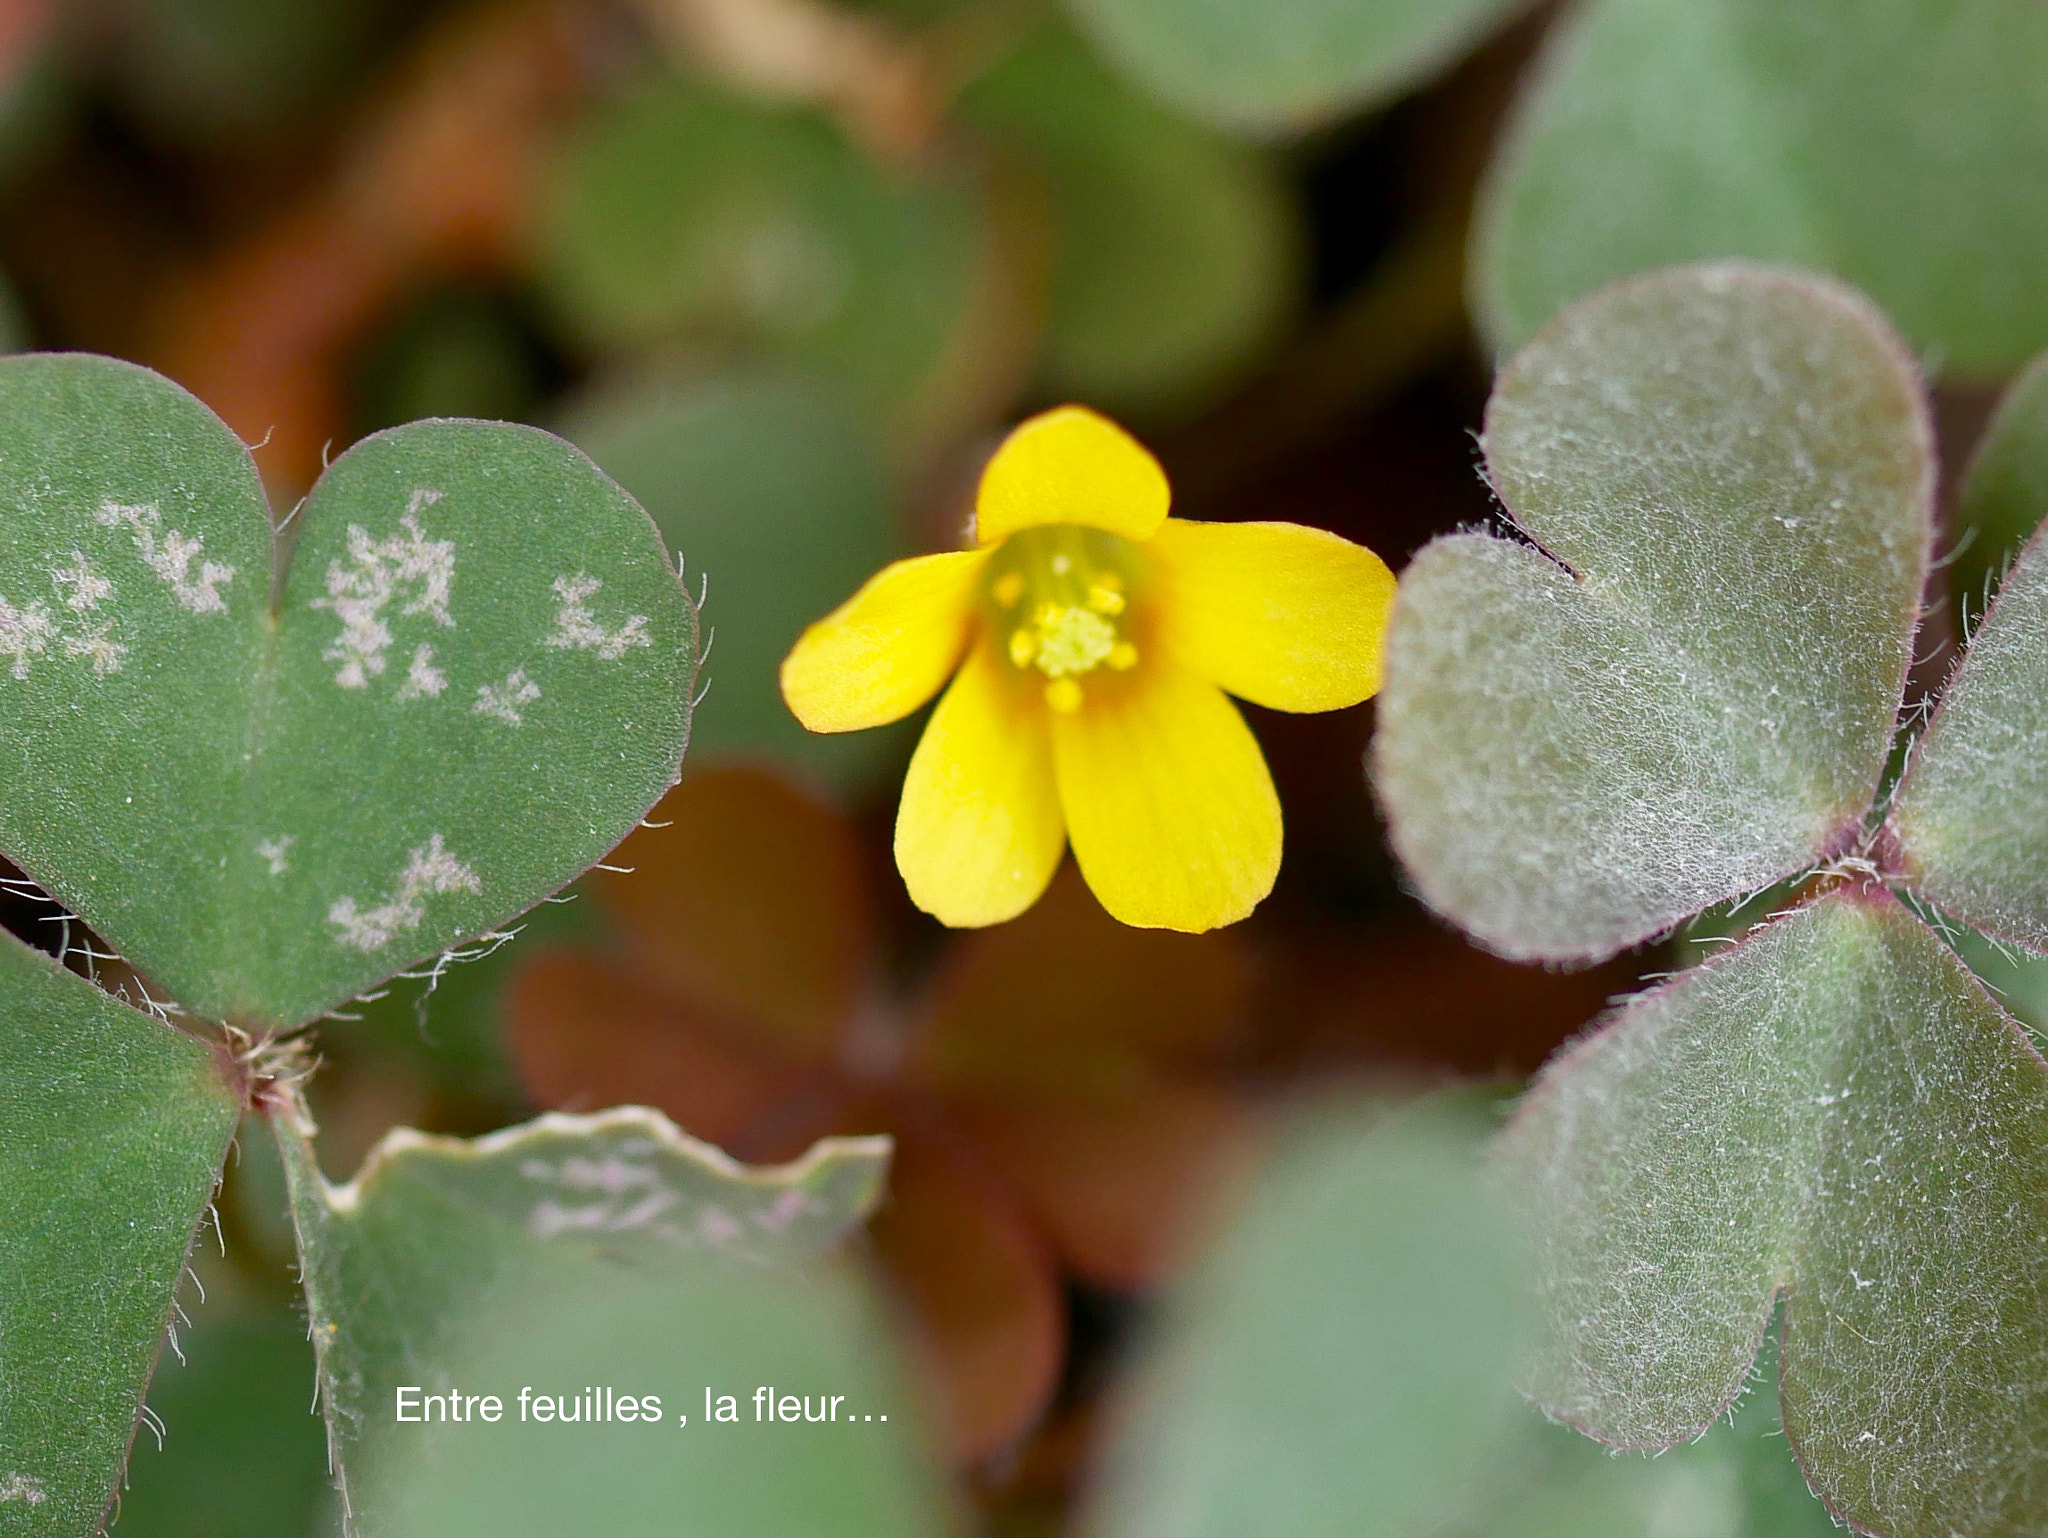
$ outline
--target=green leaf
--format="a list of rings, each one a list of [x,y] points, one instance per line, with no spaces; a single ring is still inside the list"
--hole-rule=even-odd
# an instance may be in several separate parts
[[[1521,1260],[1510,1225],[1481,1180],[1479,1149],[1488,1119],[1452,1102],[1423,1103],[1369,1118],[1326,1116],[1299,1131],[1286,1155],[1267,1171],[1177,1307],[1173,1329],[1136,1402],[1091,1531],[1120,1538],[1354,1538],[1426,1532],[1475,1504],[1480,1471],[1529,1430],[1513,1387],[1525,1323],[1515,1283]]]
[[[604,1271],[623,1266],[659,1283],[692,1255],[716,1255],[756,1267],[797,1264],[824,1251],[865,1215],[879,1194],[889,1144],[883,1138],[827,1139],[794,1165],[750,1171],[681,1133],[656,1111],[627,1108],[586,1116],[554,1115],[471,1142],[400,1130],[374,1149],[353,1183],[333,1187],[320,1174],[303,1126],[282,1111],[271,1118],[286,1166],[336,1476],[358,1538],[413,1531],[379,1500],[402,1437],[394,1420],[396,1387],[414,1383],[445,1394],[463,1361],[469,1321],[517,1309],[530,1294],[605,1291]],[[578,1387],[591,1382],[579,1367],[569,1374]]]
[[[36,356],[0,360],[0,504],[10,519],[0,578],[0,731],[23,748],[0,762],[0,847],[188,1009],[213,1018],[289,1027],[314,1017],[406,966],[504,922],[602,856],[677,777],[698,653],[695,614],[646,515],[572,447],[537,430],[473,422],[424,422],[364,440],[330,468],[290,524],[297,545],[274,586],[268,520],[249,454],[205,407],[161,377],[105,358]]]
[[[1641,1538],[1647,1533],[1828,1537],[1837,1528],[1809,1491],[1780,1433],[1774,1395],[1753,1392],[1730,1423],[1657,1459],[1618,1459],[1589,1439],[1546,1423],[1511,1390],[1526,1340],[1525,1259],[1505,1210],[1479,1179],[1479,1146],[1494,1124],[1491,1101],[1441,1096],[1373,1116],[1325,1114],[1306,1122],[1239,1206],[1142,1369],[1129,1427],[1110,1447],[1109,1478],[1086,1530],[1112,1538]],[[1759,1376],[1775,1382],[1777,1351],[1769,1340]]]
[[[486,1311],[465,1331],[455,1379],[466,1393],[504,1388],[505,1419],[495,1426],[436,1424],[405,1428],[382,1486],[395,1538],[496,1538],[513,1533],[664,1534],[679,1538],[935,1538],[959,1529],[923,1447],[916,1392],[883,1330],[870,1290],[842,1268],[811,1276],[752,1274],[700,1262],[659,1278],[617,1269],[549,1277],[514,1304]],[[642,1420],[582,1427],[520,1421],[517,1392],[528,1384],[541,1394],[576,1396],[588,1384],[633,1398]],[[776,1397],[830,1418],[817,1423],[756,1420],[755,1391],[765,1386]],[[706,1423],[707,1396],[731,1396],[738,1423]],[[650,1423],[647,1394],[660,1400]]]
[[[119,1002],[8,935],[0,934],[0,1532],[84,1538],[95,1532],[114,1498],[147,1384],[172,1315],[174,1292],[234,1131],[237,1108],[206,1046]]]
[[[2026,547],[1975,633],[1933,719],[1916,747],[1889,822],[1918,894],[1980,929],[2039,951],[2048,950],[2048,546],[2036,539]]]
[[[1699,1439],[1652,1456],[1620,1456],[1571,1430],[1553,1425],[1537,1427],[1532,1454],[1503,1480],[1501,1492],[1482,1519],[1429,1538],[1643,1538],[1647,1535],[1712,1535],[1716,1538],[1837,1538],[1842,1528],[1809,1489],[1783,1435],[1775,1393],[1778,1353],[1775,1331],[1766,1338],[1748,1394],[1736,1409]]]
[[[2048,1457],[2037,1432],[2048,1412],[2048,1256],[2033,1239],[2048,1223],[2048,1066],[1929,929],[1880,890],[1842,891],[1783,917],[1732,949],[1623,1006],[1606,1026],[1550,1066],[1501,1140],[1497,1165],[1540,1246],[1535,1276],[1548,1329],[1530,1384],[1547,1410],[1618,1446],[1667,1446],[1703,1432],[1741,1389],[1779,1292],[1786,1297],[1781,1390],[1787,1431],[1814,1486],[1839,1515],[1890,1538],[2035,1532],[2048,1520]]]
[[[1856,297],[1825,283],[1741,265],[1681,269],[1614,286],[1573,309],[1504,370],[1488,408],[1485,445],[1494,486],[1532,546],[1467,532],[1428,545],[1404,573],[1389,632],[1373,767],[1395,846],[1426,899],[1495,950],[1515,958],[1598,958],[1657,933],[1700,909],[1847,849],[1872,801],[1899,706],[1928,553],[1933,462],[1926,410],[1911,367],[1880,318]]]
[[[2048,515],[2048,354],[2043,354],[2017,379],[2002,400],[1975,453],[1957,514],[1957,548],[1950,566],[1950,591],[1966,623],[1982,616],[2008,569]]]
[[[781,700],[779,665],[805,626],[830,611],[887,562],[908,553],[874,457],[826,394],[787,377],[732,373],[692,383],[620,383],[575,406],[562,429],[646,507],[686,565],[686,586],[708,578],[707,633],[716,639],[704,666],[709,689],[692,722],[692,765],[721,754],[765,756],[801,766],[852,792],[867,786],[903,751],[902,733],[813,734],[802,729]]]
[[[1453,62],[1517,5],[1519,0],[1266,0],[1255,6],[1236,0],[1068,0],[1075,19],[1116,63],[1148,90],[1198,116],[1228,128],[1267,135],[1312,128],[1395,97]]]
[[[1164,111],[1132,93],[1092,58],[1069,29],[1047,25],[962,97],[967,114],[1015,145],[1045,173],[1053,206],[1055,257],[1043,366],[1049,393],[1127,410],[1186,409],[1225,384],[1270,339],[1298,296],[1302,262],[1300,216],[1272,158]]]
[[[1474,251],[1475,308],[1499,348],[1518,346],[1562,304],[1628,272],[1699,258],[1740,256],[1828,270],[1868,291],[1913,344],[1957,376],[1998,376],[2048,345],[2048,207],[2035,191],[2048,177],[2048,114],[2041,110],[2040,80],[2048,74],[2048,10],[2032,0],[1592,0],[1554,35],[1483,195]]]
[[[934,373],[969,306],[985,237],[980,197],[972,187],[936,174],[918,180],[868,161],[824,118],[806,111],[767,108],[692,82],[663,79],[622,97],[581,125],[556,166],[544,216],[544,281],[555,305],[577,335],[594,348],[642,347],[654,337],[733,340],[818,369],[876,408],[902,407]]]

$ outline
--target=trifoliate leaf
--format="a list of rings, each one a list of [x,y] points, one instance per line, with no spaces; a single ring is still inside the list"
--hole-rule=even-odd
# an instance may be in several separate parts
[[[1867,291],[1944,374],[1994,378],[2048,345],[2048,205],[2036,193],[2048,175],[2048,122],[2040,84],[2048,75],[2048,10],[2033,0],[1591,0],[1556,32],[1483,196],[1474,249],[1475,310],[1499,347],[1517,347],[1564,303],[1631,272],[1681,261],[1739,256],[1829,271]]]
[[[408,1384],[445,1395],[466,1359],[471,1324],[538,1292],[604,1289],[603,1273],[626,1267],[657,1285],[689,1256],[715,1255],[745,1266],[794,1265],[820,1254],[866,1214],[879,1192],[889,1144],[882,1138],[825,1140],[794,1165],[752,1171],[684,1135],[656,1111],[629,1107],[588,1116],[553,1115],[471,1142],[400,1130],[374,1149],[353,1183],[336,1188],[322,1177],[305,1134],[287,1112],[270,1121],[285,1161],[336,1477],[354,1538],[420,1531],[381,1503],[403,1435],[395,1419],[396,1390]]]
[[[175,1290],[234,1132],[237,1106],[205,1045],[120,1002],[8,935],[0,934],[0,1532],[32,1538],[90,1538],[111,1508],[154,1364],[172,1319]]]
[[[42,355],[0,361],[0,503],[9,535],[0,555],[0,731],[17,747],[0,762],[0,847],[185,1007],[212,1018],[291,1026],[311,1019],[406,966],[506,921],[601,857],[677,777],[699,644],[694,611],[647,516],[573,447],[536,429],[460,421],[418,423],[365,440],[335,463],[289,522],[275,573],[269,522],[250,455],[198,401],[157,375],[109,359]]]
[[[1404,574],[1389,633],[1373,767],[1395,845],[1425,898],[1496,951],[1519,958],[1596,959],[1849,846],[1873,797],[1900,700],[1929,547],[1932,460],[1928,419],[1910,363],[1878,316],[1852,295],[1825,283],[1742,265],[1680,269],[1615,286],[1571,310],[1506,368],[1489,403],[1485,444],[1492,481],[1530,545],[1467,532],[1426,546]]]
[[[1536,1282],[1548,1331],[1529,1383],[1546,1410],[1617,1446],[1664,1447],[1704,1432],[1743,1386],[1777,1296],[1785,1297],[1782,1390],[1787,1432],[1814,1487],[1840,1516],[1889,1538],[1945,1538],[2036,1531],[2048,1520],[2048,1457],[2037,1431],[2048,1411],[2048,1259],[2037,1239],[2048,1226],[2048,1065],[1924,924],[1875,888],[1839,892],[1781,918],[1733,948],[1624,1005],[1606,1026],[1551,1064],[1501,1140],[1497,1167],[1537,1243]]]

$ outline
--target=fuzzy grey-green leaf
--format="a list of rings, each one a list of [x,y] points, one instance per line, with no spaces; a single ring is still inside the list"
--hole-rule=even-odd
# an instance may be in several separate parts
[[[1428,545],[1404,573],[1389,631],[1373,766],[1395,846],[1425,898],[1492,948],[1514,957],[1583,961],[1610,953],[1840,850],[1872,802],[1900,702],[1931,535],[1932,447],[1925,405],[1910,363],[1881,319],[1854,295],[1825,282],[1741,264],[1678,269],[1616,285],[1567,312],[1503,372],[1489,406],[1485,444],[1492,480],[1519,527],[1539,548],[1470,533]]]
[[[535,429],[471,422],[421,422],[364,440],[333,465],[293,519],[275,579],[269,522],[251,459],[218,419],[171,382],[126,364],[79,355],[0,359],[0,510],[9,536],[0,558],[0,726],[19,749],[0,762],[0,847],[188,1009],[208,1017],[287,1027],[314,1018],[404,967],[506,921],[601,857],[677,777],[698,661],[696,615],[647,516],[573,447]]]
[[[1619,1446],[1666,1446],[1701,1433],[1739,1391],[1779,1291],[1786,1296],[1782,1391],[1788,1432],[1812,1483],[1839,1515],[1890,1538],[1974,1538],[2039,1529],[2048,1519],[2048,1454],[2036,1431],[2048,1408],[2048,1259],[2037,1239],[2048,1226],[2048,1066],[1933,933],[1885,893],[1829,896],[1776,921],[1732,949],[1623,1006],[1609,1024],[1552,1064],[1501,1140],[1498,1168],[1530,1217],[1547,1336],[1530,1385],[1546,1409]]]
[[[1974,636],[1926,733],[1917,745],[1890,817],[1917,892],[1976,927],[2039,951],[2048,950],[2048,547],[2037,537],[2023,551]]]
[[[28,1538],[86,1538],[97,1531],[113,1500],[187,1256],[234,1131],[237,1109],[205,1046],[109,996],[8,935],[0,934],[0,1533]]]
[[[2048,10],[2033,0],[1591,0],[1559,27],[1482,197],[1472,261],[1476,311],[1499,346],[1517,347],[1565,303],[1627,273],[1678,261],[1741,256],[1827,270],[1866,289],[1942,372],[1996,377],[2048,344],[2048,207],[2035,193],[2048,173],[2048,120],[2041,81],[2048,77]]]
[[[887,1139],[827,1139],[792,1166],[749,1170],[681,1133],[659,1112],[626,1107],[585,1117],[556,1114],[471,1142],[399,1130],[372,1152],[353,1183],[335,1188],[320,1174],[304,1132],[289,1117],[274,1115],[271,1123],[285,1161],[335,1472],[354,1538],[380,1538],[394,1530],[376,1500],[391,1465],[394,1391],[402,1383],[448,1387],[468,1321],[485,1310],[512,1306],[544,1277],[560,1284],[621,1265],[658,1279],[674,1261],[710,1254],[750,1266],[796,1265],[821,1253],[864,1217],[878,1196],[888,1155]]]

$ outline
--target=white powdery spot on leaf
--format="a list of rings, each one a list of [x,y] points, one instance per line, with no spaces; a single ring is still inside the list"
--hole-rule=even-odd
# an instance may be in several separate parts
[[[479,893],[482,885],[475,873],[447,850],[440,834],[435,833],[427,844],[413,850],[395,893],[386,901],[365,911],[350,896],[331,904],[327,918],[337,929],[337,942],[371,954],[382,949],[401,932],[416,930],[425,919],[424,901],[427,896],[454,892]]]
[[[64,605],[80,616],[95,611],[101,602],[111,597],[114,591],[113,583],[97,574],[84,553],[73,550],[70,566],[52,569],[51,578],[60,589],[70,589]]]
[[[176,601],[194,614],[225,613],[228,607],[218,588],[235,578],[236,567],[203,559],[204,538],[188,537],[174,529],[165,531],[159,543],[160,514],[154,505],[122,505],[109,500],[103,503],[95,515],[96,521],[107,527],[127,526],[143,562],[162,580],[171,586]],[[198,561],[198,576],[193,575],[194,562]]]
[[[415,648],[410,662],[406,681],[400,688],[398,697],[401,701],[425,697],[437,697],[446,689],[448,681],[444,672],[433,666],[434,647],[423,644]]]
[[[76,634],[66,634],[61,639],[67,655],[88,659],[96,677],[103,677],[121,670],[122,660],[129,652],[126,646],[111,639],[111,624],[102,622]]]
[[[0,596],[0,655],[10,659],[13,679],[24,680],[28,677],[30,659],[43,653],[58,633],[46,605],[32,602],[18,608]]]
[[[559,577],[551,584],[560,601],[553,631],[542,640],[544,645],[554,649],[595,651],[603,660],[618,660],[630,648],[652,646],[652,638],[646,631],[647,615],[633,614],[614,631],[600,625],[586,602],[603,588],[603,581],[580,571],[573,576]]]
[[[494,717],[514,726],[522,724],[523,716],[519,707],[541,698],[542,691],[528,676],[523,669],[513,670],[501,684],[483,684],[478,687],[476,700],[472,707],[472,713]]]
[[[49,1499],[41,1480],[15,1472],[10,1472],[4,1480],[0,1480],[0,1504],[19,1502],[30,1507],[39,1506]]]
[[[295,840],[295,836],[287,834],[264,839],[255,844],[255,854],[266,861],[268,872],[272,877],[284,875],[288,869],[288,853]]]
[[[424,616],[443,628],[454,626],[449,606],[455,562],[453,542],[428,538],[417,520],[421,509],[441,499],[441,492],[415,489],[397,535],[378,541],[359,525],[351,524],[347,532],[349,562],[331,561],[326,575],[326,597],[313,599],[310,607],[329,610],[342,622],[341,632],[322,658],[341,664],[334,679],[342,688],[360,689],[387,670],[386,652],[394,640],[384,613],[404,589],[406,597],[398,612],[402,616]],[[414,672],[406,686],[411,689],[424,665],[415,651]],[[434,694],[440,689],[420,686],[415,693]],[[432,668],[424,668],[431,677],[441,677]]]

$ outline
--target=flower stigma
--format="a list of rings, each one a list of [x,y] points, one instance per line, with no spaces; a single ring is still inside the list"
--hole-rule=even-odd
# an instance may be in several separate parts
[[[1079,709],[1086,697],[1081,678],[1102,666],[1125,672],[1138,662],[1138,648],[1123,632],[1130,588],[1139,568],[1138,551],[1130,541],[1101,530],[1062,523],[1021,529],[1006,539],[991,559],[986,590],[995,626],[1011,665],[1020,671],[1035,667],[1045,678],[1044,697],[1049,708],[1066,715]]]

